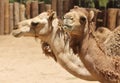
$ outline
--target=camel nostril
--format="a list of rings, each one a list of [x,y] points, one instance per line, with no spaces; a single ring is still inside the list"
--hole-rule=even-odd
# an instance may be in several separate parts
[[[15,25],[14,29],[13,27],[13,30],[17,30],[18,29],[18,25]]]
[[[31,24],[32,26],[36,26],[40,23],[36,22],[32,22]]]

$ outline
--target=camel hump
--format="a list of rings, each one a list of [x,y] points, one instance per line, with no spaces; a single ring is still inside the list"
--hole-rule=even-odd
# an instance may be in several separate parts
[[[107,50],[107,53],[108,55],[117,56],[115,55],[120,56],[120,26],[118,27],[114,30],[112,34],[109,35],[111,36],[108,36],[105,42],[104,42],[106,50]]]

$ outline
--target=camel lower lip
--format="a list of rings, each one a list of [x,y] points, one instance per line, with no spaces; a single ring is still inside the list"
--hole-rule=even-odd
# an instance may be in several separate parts
[[[21,36],[21,32],[19,33],[13,33],[11,34],[15,37],[20,37]]]
[[[71,31],[72,29],[72,27],[65,26],[62,28],[66,31]]]

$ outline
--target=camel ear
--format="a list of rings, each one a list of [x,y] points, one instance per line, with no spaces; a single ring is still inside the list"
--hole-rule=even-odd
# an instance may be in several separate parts
[[[89,13],[89,21],[92,21],[94,17],[94,11],[91,10]]]
[[[32,27],[33,26],[36,26],[40,23],[38,22],[31,22]]]
[[[74,6],[74,10],[75,9],[81,8],[78,6]]]
[[[56,19],[56,14],[53,10],[49,15],[49,21],[52,21],[55,17]]]

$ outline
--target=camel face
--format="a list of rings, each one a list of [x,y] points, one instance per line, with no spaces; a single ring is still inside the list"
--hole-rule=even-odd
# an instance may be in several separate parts
[[[63,23],[64,27],[63,27],[65,31],[69,32],[70,34],[74,34],[79,35],[83,34],[84,27],[85,28],[88,24],[89,19],[93,16],[90,17],[90,15],[88,11],[86,9],[77,7],[75,6],[74,8],[69,11],[71,12],[66,13],[64,16]]]
[[[39,15],[40,19],[38,20],[33,20],[31,23],[31,30],[34,30],[36,35],[37,34],[40,36],[46,35],[50,33],[51,33],[53,27],[57,27],[58,25],[58,19],[56,19],[56,13],[53,11],[48,11],[43,13],[42,13]]]
[[[12,32],[15,37],[28,36],[33,36],[37,35],[42,34],[42,35],[48,33],[49,31],[48,27],[49,29],[49,22],[51,21],[49,21],[54,13],[53,11],[46,11],[48,12],[44,12],[40,14],[40,15],[35,17],[31,19],[25,20],[18,23],[13,30],[13,32]]]
[[[69,32],[73,34],[77,34],[81,33],[82,29],[82,27],[84,27],[86,23],[86,16],[84,14],[78,15],[77,12],[73,11],[69,11],[71,12],[66,13],[64,17],[63,24],[64,22],[64,27],[63,27],[65,31]],[[82,22],[79,22],[80,21]],[[80,29],[80,27],[81,27],[81,28]]]

